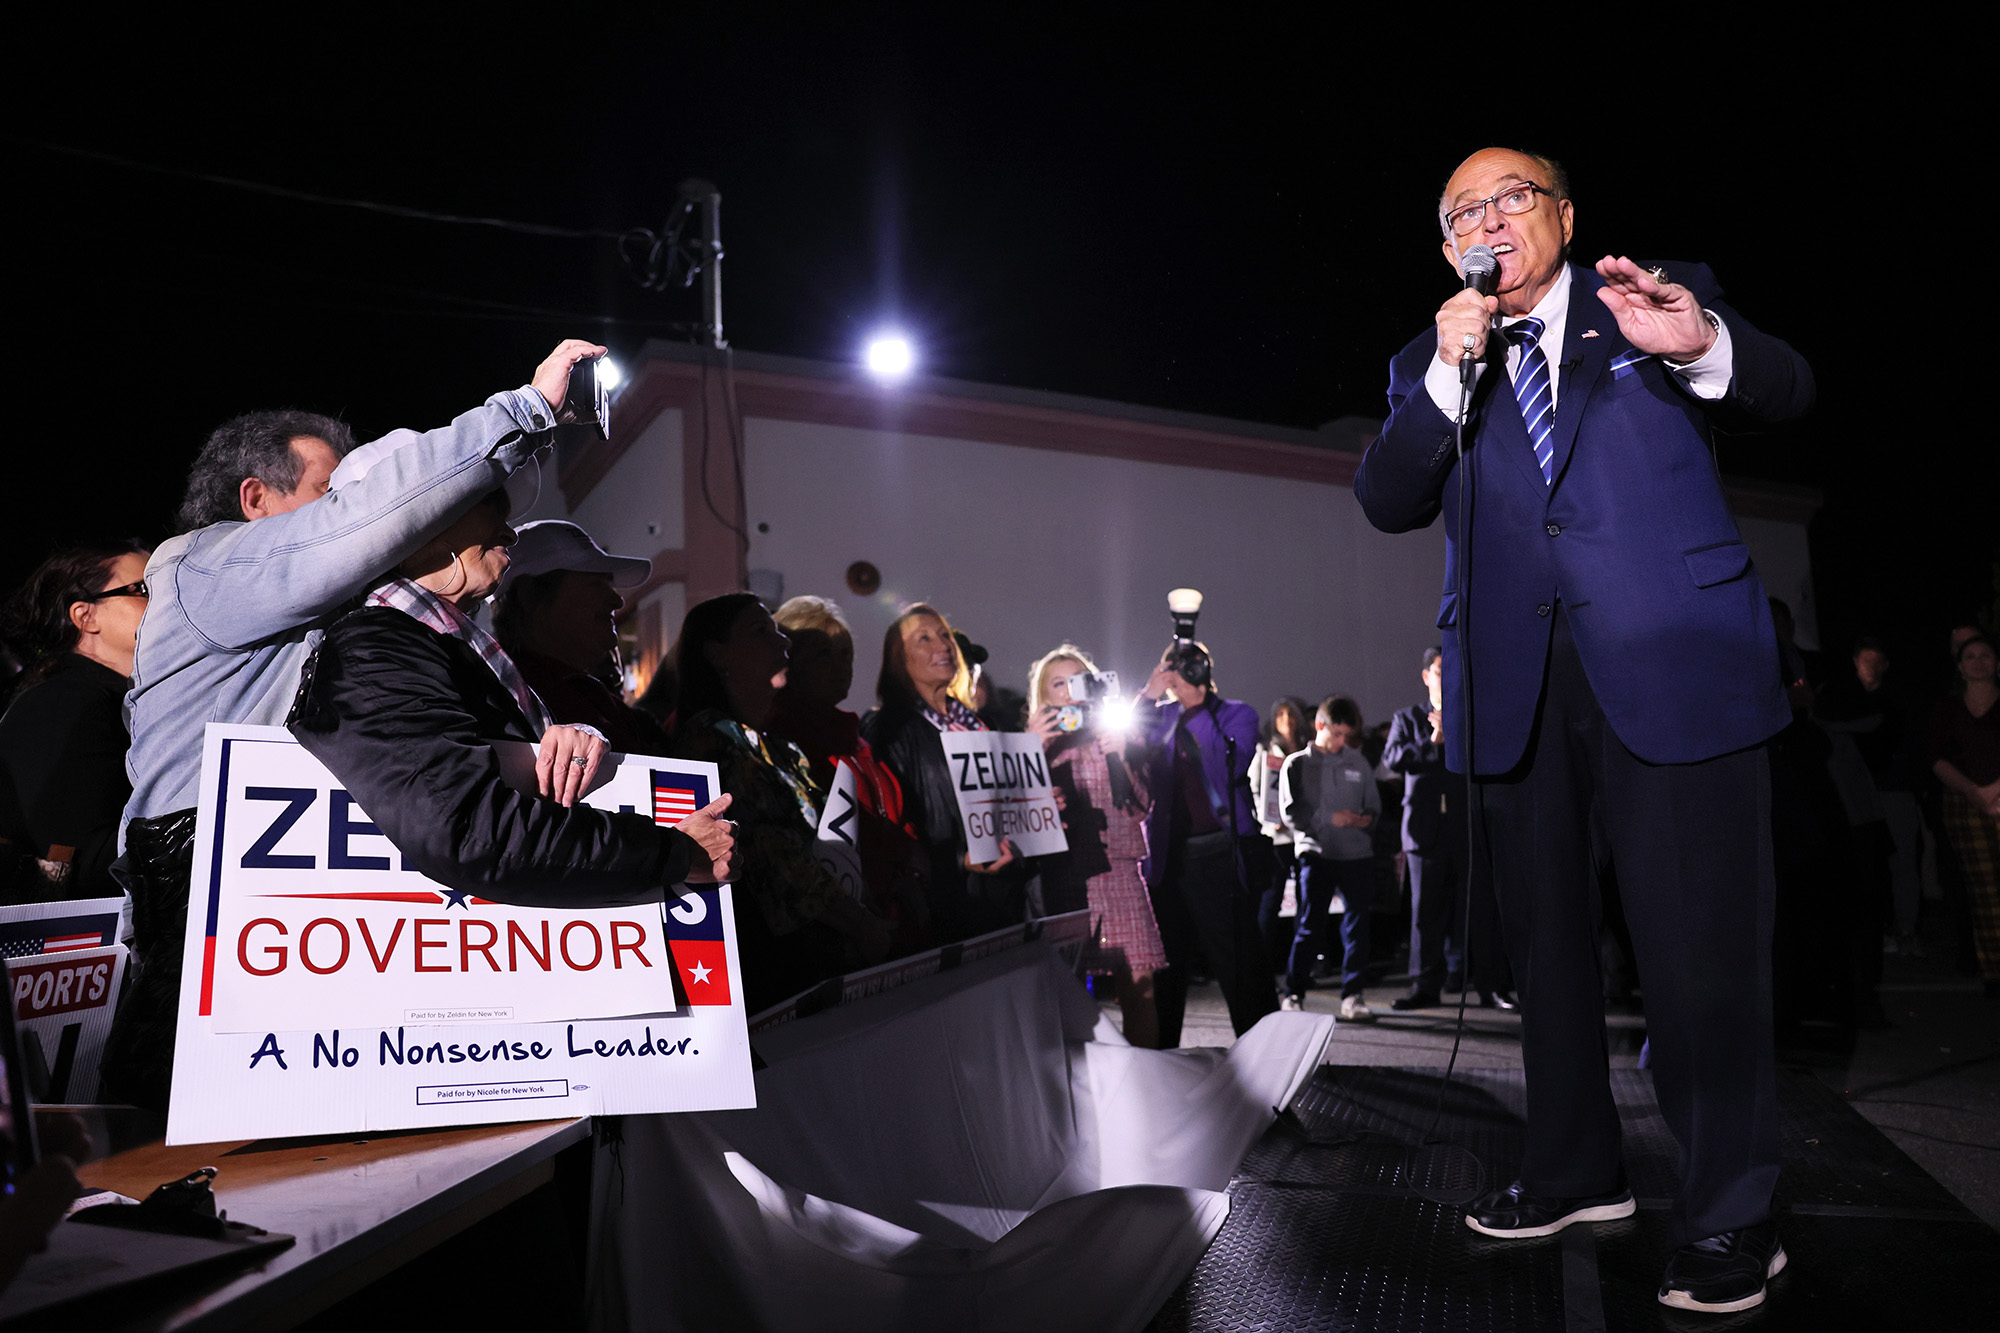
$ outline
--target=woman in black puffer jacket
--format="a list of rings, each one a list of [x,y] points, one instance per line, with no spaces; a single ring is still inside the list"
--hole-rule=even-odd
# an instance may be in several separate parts
[[[1011,843],[1003,843],[1003,856],[988,865],[969,862],[956,797],[941,738],[943,731],[988,730],[969,704],[970,676],[948,622],[929,604],[915,603],[891,624],[885,636],[878,686],[879,706],[862,719],[862,736],[903,788],[906,824],[920,844],[920,869],[925,870],[930,944],[950,943],[1023,920],[1023,868]]]
[[[733,830],[723,814],[726,796],[676,828],[661,828],[646,814],[604,812],[579,803],[606,745],[588,729],[556,726],[504,651],[470,619],[470,611],[500,583],[512,538],[504,492],[495,492],[468,510],[373,588],[361,606],[332,623],[303,673],[288,728],[303,747],[328,767],[413,867],[440,884],[518,906],[607,906],[662,900],[672,885],[726,876]],[[492,740],[539,742],[538,794],[517,792],[502,780]]]

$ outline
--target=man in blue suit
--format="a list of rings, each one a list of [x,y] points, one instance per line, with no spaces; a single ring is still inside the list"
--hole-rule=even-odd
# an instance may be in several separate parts
[[[1442,610],[1447,763],[1472,777],[1522,1007],[1529,1125],[1520,1179],[1473,1202],[1466,1223],[1489,1236],[1527,1237],[1633,1213],[1621,1166],[1618,1114],[1609,1092],[1596,953],[1596,856],[1610,860],[1639,957],[1659,1104],[1682,1149],[1683,1183],[1661,1301],[1682,1308],[1725,1312],[1756,1305],[1785,1259],[1770,1213],[1779,1160],[1770,1006],[1772,880],[1765,741],[1789,721],[1765,593],[1726,504],[1709,445],[1713,423],[1774,424],[1803,415],[1814,397],[1811,373],[1797,353],[1729,310],[1706,267],[1648,268],[1608,255],[1591,270],[1566,262],[1575,218],[1565,174],[1548,158],[1487,148],[1458,166],[1439,201],[1444,256],[1456,269],[1469,246],[1487,244],[1499,257],[1495,295],[1462,290],[1391,364],[1390,415],[1353,485],[1372,524],[1396,533],[1446,518],[1447,568]],[[1457,456],[1463,360],[1472,383]]]

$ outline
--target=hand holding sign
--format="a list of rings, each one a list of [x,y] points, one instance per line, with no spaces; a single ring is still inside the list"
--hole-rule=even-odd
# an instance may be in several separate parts
[[[1002,838],[999,844],[999,853],[993,861],[983,863],[971,861],[969,853],[963,863],[966,869],[977,874],[995,874],[1013,864],[1019,857],[1019,851],[1011,841]]]
[[[965,840],[967,869],[988,875],[1011,864],[1018,857],[1050,854],[1068,849],[1051,783],[1049,761],[1036,735],[981,731],[944,733],[941,737],[957,798]]]
[[[602,736],[571,726],[558,724],[544,732],[538,749],[535,769],[538,794],[569,807],[589,790],[608,747]]]
[[[674,827],[694,840],[696,844],[694,863],[687,878],[690,883],[722,882],[729,878],[733,853],[735,824],[721,817],[734,800],[731,795],[725,794]]]

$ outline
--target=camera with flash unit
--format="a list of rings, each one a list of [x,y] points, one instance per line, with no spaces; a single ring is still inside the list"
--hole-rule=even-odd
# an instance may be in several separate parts
[[[1206,690],[1212,679],[1212,663],[1207,650],[1195,640],[1196,624],[1203,602],[1203,594],[1194,588],[1178,588],[1169,592],[1167,602],[1173,625],[1173,638],[1165,655],[1165,665],[1191,686]]]

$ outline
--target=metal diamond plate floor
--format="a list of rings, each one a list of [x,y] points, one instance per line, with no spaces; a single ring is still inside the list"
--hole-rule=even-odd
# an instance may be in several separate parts
[[[1929,1333],[1993,1327],[1992,1277],[2000,1268],[2000,1234],[1983,1224],[1838,1097],[1801,1071],[1779,1073],[1786,1163],[1777,1194],[1781,1232],[1791,1262],[1762,1308],[1734,1316],[1700,1316],[1669,1310],[1654,1299],[1666,1251],[1667,1200],[1677,1184],[1677,1153],[1643,1071],[1613,1071],[1613,1088],[1623,1119],[1627,1173],[1641,1208],[1634,1218],[1529,1241],[1495,1241],[1472,1232],[1461,1222],[1461,1204],[1488,1185],[1513,1179],[1521,1151],[1522,1082],[1518,1070],[1460,1072],[1446,1091],[1440,1146],[1414,1153],[1441,1089],[1437,1071],[1326,1065],[1246,1157],[1230,1187],[1232,1214],[1197,1268],[1152,1321],[1150,1333],[1349,1333],[1602,1333],[1606,1330],[1922,1330]]]

